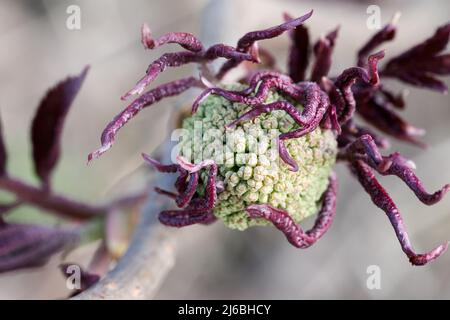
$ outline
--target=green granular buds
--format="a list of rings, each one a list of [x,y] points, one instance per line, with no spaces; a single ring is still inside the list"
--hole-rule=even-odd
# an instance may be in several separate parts
[[[180,154],[195,164],[204,159],[215,159],[219,169],[217,180],[223,182],[224,190],[218,194],[218,199],[213,213],[230,228],[242,230],[254,225],[268,225],[268,221],[251,219],[244,208],[252,204],[268,204],[274,207],[286,210],[297,223],[316,213],[321,205],[320,199],[328,184],[328,178],[336,159],[337,145],[335,137],[331,131],[319,127],[310,133],[299,138],[286,140],[285,144],[290,154],[300,167],[297,172],[290,171],[285,163],[278,156],[277,138],[279,134],[294,130],[299,127],[285,111],[278,110],[263,114],[252,120],[239,123],[234,128],[225,128],[225,126],[249,110],[251,106],[239,103],[233,103],[220,96],[210,95],[200,105],[196,113],[183,120],[180,148]],[[287,99],[272,91],[264,103],[268,103]],[[204,192],[204,185],[200,184],[196,191],[201,194]],[[206,181],[206,172],[201,180]],[[240,86],[233,86],[235,91]]]

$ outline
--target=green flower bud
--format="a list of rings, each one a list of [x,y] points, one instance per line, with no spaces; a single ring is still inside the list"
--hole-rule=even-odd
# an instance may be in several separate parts
[[[336,159],[337,145],[334,134],[329,130],[319,128],[302,137],[285,141],[286,147],[299,166],[299,170],[295,172],[289,171],[288,166],[279,158],[276,140],[279,134],[297,129],[299,127],[285,111],[277,110],[259,116],[253,120],[242,122],[231,129],[224,129],[225,124],[229,123],[253,107],[238,103],[231,103],[224,98],[216,95],[211,95],[200,104],[197,112],[184,120],[182,126],[189,134],[181,138],[181,155],[194,162],[209,158],[215,160],[219,167],[217,179],[224,183],[225,190],[219,194],[214,210],[215,215],[231,228],[242,230],[254,225],[267,225],[268,221],[250,219],[244,208],[252,204],[268,204],[287,211],[297,223],[316,213],[320,207],[322,194],[327,188],[329,176]],[[266,103],[287,99],[272,91],[266,99]],[[193,130],[201,125],[203,137],[199,139]],[[199,194],[204,194],[204,185],[200,184],[197,190]],[[207,172],[202,172],[202,180],[206,182]],[[232,90],[242,89],[239,85],[233,85]],[[297,105],[300,110],[303,106]]]

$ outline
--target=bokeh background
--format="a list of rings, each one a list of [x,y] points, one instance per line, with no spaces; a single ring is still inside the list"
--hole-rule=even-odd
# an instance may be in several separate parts
[[[437,26],[449,21],[450,4],[447,0],[424,1],[349,1],[263,0],[233,1],[230,11],[220,13],[218,18],[211,19],[211,8],[217,0],[127,0],[63,1],[49,0],[0,0],[0,106],[4,133],[9,153],[9,168],[12,173],[31,182],[37,182],[33,176],[29,138],[29,126],[40,99],[47,89],[68,74],[76,74],[87,64],[91,65],[90,73],[68,116],[63,138],[63,156],[55,174],[55,188],[74,197],[92,202],[104,200],[129,186],[121,181],[133,179],[141,164],[140,152],[150,152],[165,139],[168,133],[167,123],[175,97],[143,112],[120,132],[117,143],[104,157],[86,167],[86,155],[98,146],[100,133],[107,122],[126,105],[118,98],[131,87],[142,74],[150,61],[157,58],[165,49],[146,51],[141,48],[139,29],[144,20],[149,23],[156,36],[171,31],[187,31],[211,39],[211,31],[232,45],[244,32],[279,24],[285,11],[298,16],[313,8],[316,12],[308,22],[313,40],[340,24],[341,28],[335,51],[332,75],[355,64],[355,51],[374,31],[367,28],[367,7],[372,4],[380,5],[382,23],[388,22],[397,10],[402,13],[396,40],[384,46],[388,56],[394,55],[432,34]],[[337,170],[340,180],[338,211],[333,226],[324,238],[308,250],[298,250],[289,245],[275,228],[256,228],[243,233],[226,229],[220,222],[208,227],[195,226],[178,230],[177,262],[161,289],[157,297],[167,299],[224,298],[271,299],[362,298],[418,298],[433,299],[450,298],[450,252],[425,267],[411,267],[402,252],[386,216],[371,204],[369,198],[344,167],[338,166]],[[392,148],[400,151],[415,161],[418,174],[429,189],[436,189],[450,180],[450,97],[423,90],[410,88],[408,107],[403,113],[414,124],[427,130],[424,141],[431,146],[425,150],[394,142]],[[391,193],[404,216],[411,237],[417,251],[428,250],[444,240],[450,239],[450,197],[432,207],[423,206],[397,178],[383,177],[381,181]],[[60,260],[54,259],[44,268],[0,275],[0,299],[59,298],[67,294],[63,278],[56,269]],[[12,220],[53,224],[58,222],[35,210],[25,207],[14,212]],[[276,53],[279,67],[285,66],[289,38],[284,36],[260,44]],[[66,29],[67,7],[74,4],[81,8],[81,30]],[[369,290],[366,285],[369,265],[379,266],[381,271],[381,290]],[[158,83],[195,72],[193,65],[177,69],[170,69],[158,78]],[[82,264],[92,248],[88,248],[77,255]],[[402,84],[394,83],[395,88],[402,89]]]

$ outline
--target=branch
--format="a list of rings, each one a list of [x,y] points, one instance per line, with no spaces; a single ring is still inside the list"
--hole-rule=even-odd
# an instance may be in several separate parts
[[[95,285],[72,299],[88,300],[95,299],[148,299],[154,296],[168,273],[173,266],[175,261],[175,240],[174,235],[171,230],[161,225],[157,219],[157,213],[170,206],[169,199],[161,196],[152,190],[148,198],[147,203],[143,211],[138,225],[126,253],[120,260],[114,269]],[[150,184],[165,187],[173,185],[175,177],[165,176],[159,173]],[[166,150],[164,159],[168,159],[170,155],[170,145],[165,145]]]

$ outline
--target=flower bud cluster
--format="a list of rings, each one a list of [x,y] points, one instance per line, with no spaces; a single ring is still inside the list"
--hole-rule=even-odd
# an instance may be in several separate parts
[[[274,207],[284,209],[298,222],[318,211],[322,194],[326,190],[331,169],[335,162],[337,146],[335,137],[331,131],[318,128],[309,134],[299,138],[286,140],[285,144],[290,154],[299,165],[299,170],[295,172],[289,171],[288,167],[278,156],[277,139],[280,133],[295,130],[298,126],[285,111],[278,110],[263,114],[253,120],[239,123],[231,129],[224,127],[252,107],[239,103],[232,103],[221,96],[211,95],[201,103],[197,112],[184,120],[182,126],[186,133],[182,137],[180,145],[181,154],[189,160],[196,163],[204,159],[214,159],[219,166],[218,181],[223,182],[224,190],[219,193],[213,213],[231,228],[243,230],[253,225],[266,225],[266,221],[250,219],[244,208],[251,204],[269,204]],[[266,103],[285,99],[277,93],[271,92],[267,98]],[[200,184],[196,192],[203,194],[204,185]],[[202,180],[206,181],[207,172],[202,172]]]

